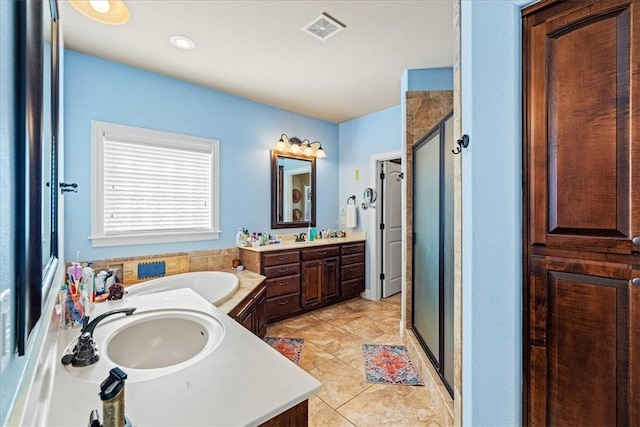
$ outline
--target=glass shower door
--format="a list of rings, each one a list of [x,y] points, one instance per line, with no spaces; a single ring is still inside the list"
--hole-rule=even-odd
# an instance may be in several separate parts
[[[413,233],[413,319],[412,326],[415,333],[451,393],[454,373],[454,248],[453,155],[447,147],[453,147],[452,120],[451,115],[446,118],[428,135],[413,148]]]

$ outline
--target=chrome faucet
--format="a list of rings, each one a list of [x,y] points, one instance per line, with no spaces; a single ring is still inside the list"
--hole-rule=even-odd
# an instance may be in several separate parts
[[[93,339],[93,332],[98,323],[107,317],[117,314],[122,313],[128,316],[133,314],[136,308],[125,308],[108,311],[98,316],[89,323],[89,316],[83,316],[83,327],[77,343],[74,348],[73,353],[63,356],[61,361],[63,365],[71,365],[75,367],[81,367],[88,366],[95,363],[99,360],[99,351]]]
[[[306,233],[303,232],[296,236],[295,242],[303,242],[305,241]]]

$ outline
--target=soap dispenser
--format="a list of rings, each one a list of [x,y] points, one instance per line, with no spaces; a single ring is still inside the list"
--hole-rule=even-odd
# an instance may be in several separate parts
[[[111,370],[107,379],[101,383],[99,395],[103,403],[103,412],[104,424],[101,425],[97,410],[92,410],[89,421],[89,427],[132,427],[131,423],[125,414],[125,398],[124,393],[125,389],[124,385],[127,378],[127,374],[119,368],[116,367]]]

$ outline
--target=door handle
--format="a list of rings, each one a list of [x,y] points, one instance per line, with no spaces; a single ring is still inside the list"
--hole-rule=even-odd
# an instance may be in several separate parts
[[[640,245],[640,236],[637,236],[632,238],[632,243],[635,245]]]
[[[632,282],[633,286],[634,285],[640,286],[640,278],[633,278],[631,282]]]

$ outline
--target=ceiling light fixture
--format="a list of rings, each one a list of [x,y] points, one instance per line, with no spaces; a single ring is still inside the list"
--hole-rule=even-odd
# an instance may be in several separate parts
[[[127,7],[122,0],[70,0],[69,3],[78,11],[87,17],[101,23],[112,25],[121,25],[125,23],[129,20],[129,12]]]
[[[282,134],[278,142],[274,145],[273,150],[285,153],[300,154],[310,157],[323,158],[327,157],[319,141],[310,142],[308,139],[301,140],[296,137],[289,138],[286,134]]]
[[[170,43],[175,47],[184,50],[191,50],[195,48],[195,44],[192,40],[187,37],[183,36],[176,35],[171,37],[170,38]]]

